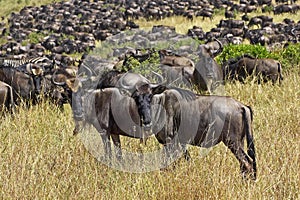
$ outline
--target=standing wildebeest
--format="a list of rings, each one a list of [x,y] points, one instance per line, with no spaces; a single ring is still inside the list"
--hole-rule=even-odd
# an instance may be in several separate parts
[[[167,89],[161,95],[156,95],[153,99],[153,103],[161,105],[166,111],[166,120],[164,128],[156,134],[158,141],[166,146],[167,152],[175,146],[177,140],[184,148],[184,153],[187,159],[189,155],[185,147],[187,144],[209,148],[221,142],[223,142],[232,152],[238,160],[240,164],[241,171],[243,175],[250,174],[254,180],[256,177],[256,170],[255,149],[253,141],[253,136],[251,126],[252,120],[252,111],[250,107],[246,106],[230,97],[218,96],[199,96],[190,92],[190,95],[181,95],[184,94],[180,89]],[[244,139],[246,135],[248,151],[246,155],[244,151]]]
[[[139,74],[129,73],[125,73],[116,85],[116,87],[107,88],[89,91],[84,94],[75,93],[78,95],[83,95],[83,102],[79,101],[82,99],[74,97],[78,101],[75,101],[76,105],[72,105],[73,112],[78,115],[82,111],[83,119],[75,119],[76,126],[74,132],[77,133],[79,129],[79,121],[93,125],[101,135],[105,148],[105,155],[111,156],[110,137],[112,137],[114,143],[120,150],[117,155],[120,160],[121,154],[121,144],[119,135],[121,135],[143,139],[148,137],[152,126],[151,104],[152,96],[163,91],[164,86],[157,84],[153,84]]]
[[[159,51],[160,61],[160,68],[163,72],[163,76],[166,78],[168,83],[175,83],[178,79],[179,83],[179,84],[183,83],[189,87],[191,86],[191,81],[193,73],[193,72],[195,68],[194,62],[190,59],[186,57],[175,54],[176,53],[169,52],[166,50],[161,50]]]
[[[199,90],[208,90],[209,93],[213,92],[222,82],[223,76],[220,66],[217,63],[214,58],[216,56],[223,50],[223,46],[221,42],[218,40],[216,40],[219,45],[219,47],[216,51],[214,47],[206,44],[202,45],[199,46],[199,60],[196,64],[195,69],[193,73],[193,83],[197,86]]]
[[[264,58],[260,59],[247,55],[245,55],[234,59],[230,60],[224,63],[223,66],[224,79],[235,80],[244,81],[244,80],[247,76],[252,75],[258,76],[258,83],[260,83],[262,78],[264,82],[271,80],[274,85],[278,79],[280,84],[283,79],[282,72],[282,70],[280,62],[273,59]]]
[[[2,81],[8,84],[12,87],[15,94],[14,96],[14,100],[19,100],[20,96],[23,100],[33,100],[33,104],[34,103],[36,102],[41,90],[41,81],[42,79],[41,74],[34,74],[32,75],[24,73],[19,71],[14,68],[6,67],[4,68],[0,67],[0,81]]]
[[[14,106],[13,95],[12,87],[9,85],[1,81],[0,82],[0,113],[5,110],[12,110],[10,109]]]

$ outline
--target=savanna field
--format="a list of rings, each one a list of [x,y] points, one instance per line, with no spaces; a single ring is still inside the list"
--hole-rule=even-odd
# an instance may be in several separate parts
[[[299,63],[284,62],[283,69],[284,80],[281,85],[269,83],[258,85],[254,80],[250,79],[244,84],[238,82],[225,84],[225,94],[231,96],[245,104],[251,106],[254,112],[254,118],[252,126],[255,142],[258,172],[256,181],[242,179],[240,174],[239,163],[229,149],[222,144],[216,146],[203,157],[203,149],[189,146],[192,158],[189,163],[182,158],[165,169],[152,171],[144,173],[134,173],[117,170],[98,161],[85,146],[83,141],[90,137],[94,137],[92,132],[81,133],[77,136],[73,136],[74,123],[72,117],[72,111],[69,105],[65,105],[65,111],[61,112],[58,108],[47,102],[26,109],[21,107],[14,115],[6,114],[1,117],[0,126],[0,199],[225,199],[300,199],[300,141],[299,137],[300,129],[300,68]],[[175,26],[177,32],[184,33],[194,25],[202,26],[204,30],[209,30],[222,17],[216,16],[212,22],[208,19],[196,18],[192,23],[180,17],[167,18],[161,21],[146,21],[142,19],[136,22],[145,30],[153,25],[161,24]],[[146,152],[162,147],[154,138],[150,138],[146,145],[140,145],[140,140],[122,137],[123,149],[134,152]],[[50,2],[48,1],[22,1],[4,5],[5,1],[0,1],[2,12],[6,14],[27,4],[38,5]],[[276,16],[273,20],[280,21],[286,17],[296,20],[300,20],[299,13],[296,15],[288,14]]]

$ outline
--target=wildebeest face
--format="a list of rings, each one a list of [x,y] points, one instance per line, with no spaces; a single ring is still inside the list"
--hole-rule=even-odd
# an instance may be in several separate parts
[[[134,99],[137,105],[139,114],[141,119],[141,122],[142,124],[145,129],[146,130],[150,129],[152,125],[151,116],[151,100],[153,96],[152,94],[142,94],[134,97]]]
[[[166,88],[165,86],[159,85],[144,84],[140,86],[138,86],[136,87],[136,91],[132,94],[132,98],[135,100],[137,107],[139,115],[140,115],[141,123],[145,130],[148,131],[151,129],[152,125],[151,107],[151,103],[153,96],[153,95],[158,94],[163,92]]]
[[[41,80],[42,82],[42,77],[40,76],[33,76],[33,79],[35,88],[35,92],[36,94],[40,94],[41,92],[42,87]]]

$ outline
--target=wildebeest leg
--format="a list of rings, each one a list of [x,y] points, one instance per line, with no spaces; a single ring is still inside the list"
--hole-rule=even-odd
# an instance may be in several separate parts
[[[121,144],[120,137],[121,136],[117,135],[112,134],[111,137],[115,146],[114,147],[115,154],[118,161],[121,161],[122,157],[122,153]]]
[[[207,89],[210,95],[212,93],[212,89],[211,91],[212,87],[212,81],[213,83],[212,79],[208,78],[210,79],[208,79],[206,85],[207,83]]]
[[[81,121],[75,120],[75,127],[73,131],[73,136],[77,135],[82,129],[83,127],[83,121]]]
[[[184,157],[186,161],[190,161],[191,157],[189,151],[188,152],[186,144],[181,144],[182,149]]]
[[[110,160],[111,156],[111,147],[110,136],[108,134],[104,133],[100,133],[104,147],[104,149],[105,159],[106,159]]]
[[[165,158],[164,162],[165,166],[169,165],[171,163],[181,156],[181,152],[183,152],[183,154],[186,160],[189,161],[191,157],[187,149],[186,144],[183,144],[179,143],[179,140],[177,135],[174,135],[176,136],[166,138],[166,144],[164,145],[165,153]]]
[[[255,179],[252,175],[254,175],[254,171],[252,162],[249,157],[244,151],[241,144],[237,145],[237,144],[232,143],[229,145],[225,145],[228,146],[228,147],[238,160],[240,164],[240,168],[243,178],[247,178],[247,175],[251,175],[253,179]]]
[[[168,162],[171,157],[172,144],[171,143],[172,139],[169,137],[167,137],[166,140],[166,144],[164,145],[165,153],[165,158],[164,163],[167,167],[168,163]]]

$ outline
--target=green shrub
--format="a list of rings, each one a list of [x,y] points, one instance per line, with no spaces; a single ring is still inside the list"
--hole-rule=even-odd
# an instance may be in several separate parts
[[[247,54],[257,58],[271,58],[280,61],[284,69],[285,68],[292,67],[300,64],[300,44],[291,44],[285,48],[276,49],[272,51],[268,51],[266,47],[265,46],[257,45],[243,44],[239,44],[241,45],[229,45],[224,47],[223,51],[216,59],[219,64],[231,58],[234,58]]]
[[[220,63],[231,58],[235,58],[243,55],[246,54],[259,58],[265,58],[270,57],[270,53],[264,46],[258,45],[250,45],[246,44],[234,45],[230,44],[232,45],[225,46],[222,52],[216,59],[218,63]]]
[[[286,48],[284,49],[280,52],[278,52],[279,56],[279,60],[280,60],[283,66],[287,66],[291,67],[295,66],[299,66],[300,62],[300,44],[298,43],[296,44],[291,44]]]
[[[37,44],[37,43],[41,42],[46,35],[40,32],[31,32],[28,36],[29,43]]]
[[[139,73],[143,75],[147,75],[151,74],[151,71],[154,71],[160,73],[160,71],[159,67],[160,61],[158,52],[155,52],[151,54],[151,55],[148,59],[142,62],[140,62],[136,59],[132,57],[129,57],[126,63],[126,65],[122,66],[122,70],[127,71],[131,70],[132,72]]]

